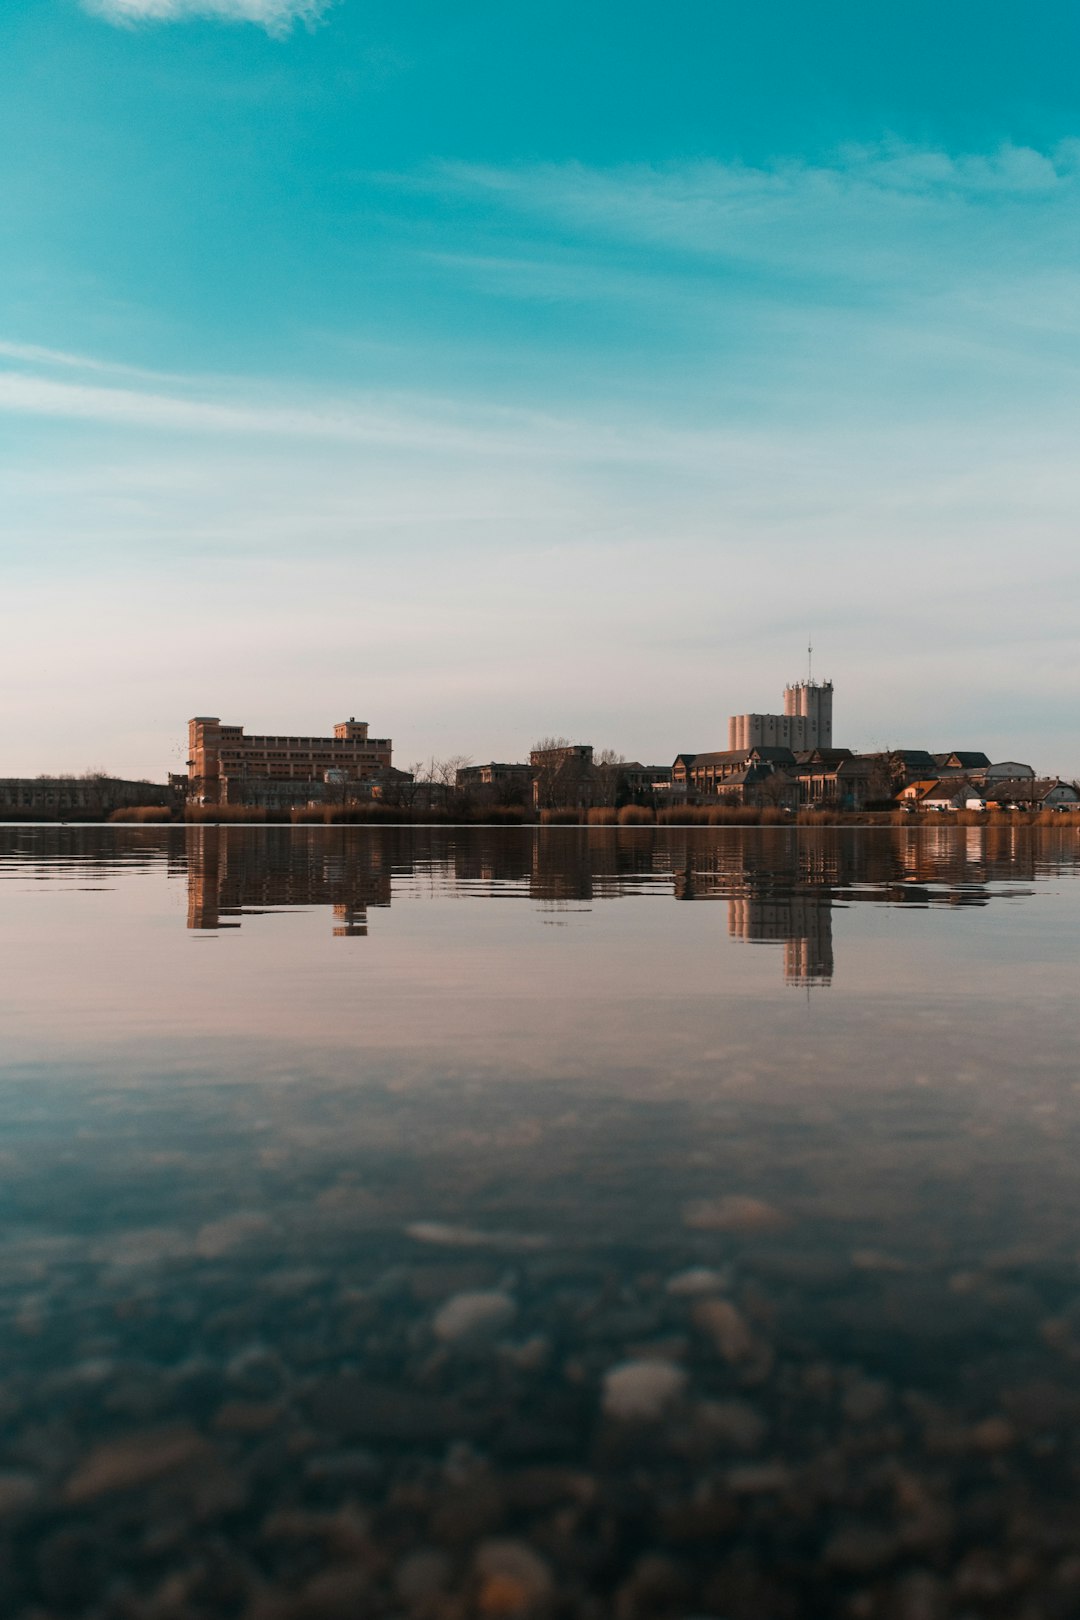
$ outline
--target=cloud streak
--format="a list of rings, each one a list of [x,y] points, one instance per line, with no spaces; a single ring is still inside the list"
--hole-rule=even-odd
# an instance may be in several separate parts
[[[285,37],[297,22],[312,27],[323,18],[335,0],[83,0],[85,10],[121,27],[148,23],[172,23],[196,20],[256,24],[274,37]]]
[[[495,167],[446,161],[424,176],[395,177],[395,182],[484,203],[494,215],[529,220],[559,240],[672,254],[756,270],[833,277],[866,293],[905,277],[930,285],[958,254],[975,265],[1020,262],[1033,253],[1072,263],[1072,232],[1060,229],[1080,209],[1080,141],[1071,140],[1048,152],[1008,145],[991,154],[956,154],[898,144],[845,149],[828,165],[794,161],[758,167],[709,160],[694,164],[622,165],[601,169],[575,163]]]
[[[764,449],[760,437],[729,430],[672,431],[654,424],[598,420],[433,397],[389,395],[350,396],[306,402],[252,403],[250,398],[208,398],[162,390],[60,380],[21,369],[0,370],[0,411],[15,416],[84,422],[141,431],[226,438],[272,438],[538,461],[637,463],[643,461],[682,466],[714,465],[718,456],[747,457]],[[106,362],[84,361],[94,374],[113,370]],[[2,354],[26,346],[0,344]],[[118,376],[129,377],[131,368],[115,367]]]

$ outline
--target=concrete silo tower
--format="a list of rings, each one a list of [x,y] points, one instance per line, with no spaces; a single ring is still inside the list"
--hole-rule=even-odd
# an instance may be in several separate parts
[[[808,678],[804,681],[787,685],[784,695],[784,713],[786,717],[800,718],[806,723],[803,727],[791,729],[800,731],[805,739],[804,747],[832,747],[832,713],[833,687],[831,682],[820,683]]]

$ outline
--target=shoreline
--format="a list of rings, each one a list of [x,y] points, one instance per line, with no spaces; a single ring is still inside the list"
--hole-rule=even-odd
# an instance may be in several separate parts
[[[384,814],[350,809],[336,813],[287,814],[237,806],[220,809],[199,808],[198,814],[161,812],[160,807],[136,808],[99,816],[0,816],[0,826],[119,826],[149,828],[209,826],[324,828],[364,827],[409,828],[565,829],[617,831],[682,830],[728,827],[791,829],[990,827],[1000,829],[1043,827],[1080,828],[1080,809],[1005,812],[997,811],[913,812],[900,810],[831,812],[818,810],[789,813],[747,808],[691,807],[689,812],[662,811],[658,814],[633,806],[634,814],[624,817],[618,812],[541,812],[539,819],[516,816],[443,816],[429,812],[412,816],[399,810]]]

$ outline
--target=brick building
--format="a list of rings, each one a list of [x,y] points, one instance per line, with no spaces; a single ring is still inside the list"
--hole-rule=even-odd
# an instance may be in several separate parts
[[[391,768],[392,740],[370,737],[368,724],[351,718],[334,726],[334,736],[245,735],[243,726],[223,724],[217,717],[195,717],[189,723],[188,792],[191,799],[200,804],[263,803],[270,797],[283,801],[301,802],[312,797],[369,795],[380,780],[401,776]]]

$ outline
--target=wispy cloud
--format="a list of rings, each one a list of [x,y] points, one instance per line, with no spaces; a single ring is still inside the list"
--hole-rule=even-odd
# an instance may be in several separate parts
[[[0,412],[22,417],[80,421],[135,431],[231,438],[267,438],[516,459],[625,463],[653,462],[684,466],[714,464],[718,454],[745,458],[755,450],[754,437],[733,431],[669,432],[653,423],[623,422],[503,406],[432,395],[362,394],[267,399],[264,387],[256,400],[252,384],[241,393],[233,379],[223,380],[214,395],[176,388],[122,386],[119,379],[131,376],[131,369],[81,359],[88,370],[117,376],[115,385],[58,379],[23,368],[0,370]],[[145,373],[155,385],[169,381],[165,375]],[[0,351],[23,350],[29,346],[0,344]],[[56,351],[42,351],[54,362]]]
[[[114,24],[131,26],[150,22],[178,22],[201,19],[232,23],[254,23],[278,38],[286,35],[297,22],[312,26],[321,19],[335,0],[83,0],[85,9]]]
[[[394,178],[398,182],[469,197],[500,215],[516,215],[570,240],[702,256],[738,266],[831,275],[868,288],[899,276],[931,276],[935,265],[957,253],[969,259],[1023,259],[1027,234],[1034,226],[1040,254],[1056,246],[1062,259],[1072,245],[1055,236],[1055,226],[1080,206],[1080,141],[1073,140],[1048,152],[1008,145],[991,154],[960,154],[894,143],[841,150],[830,163],[780,162],[768,167],[710,161],[691,164],[623,165],[600,169],[576,163],[498,167],[444,162],[426,176]]]

